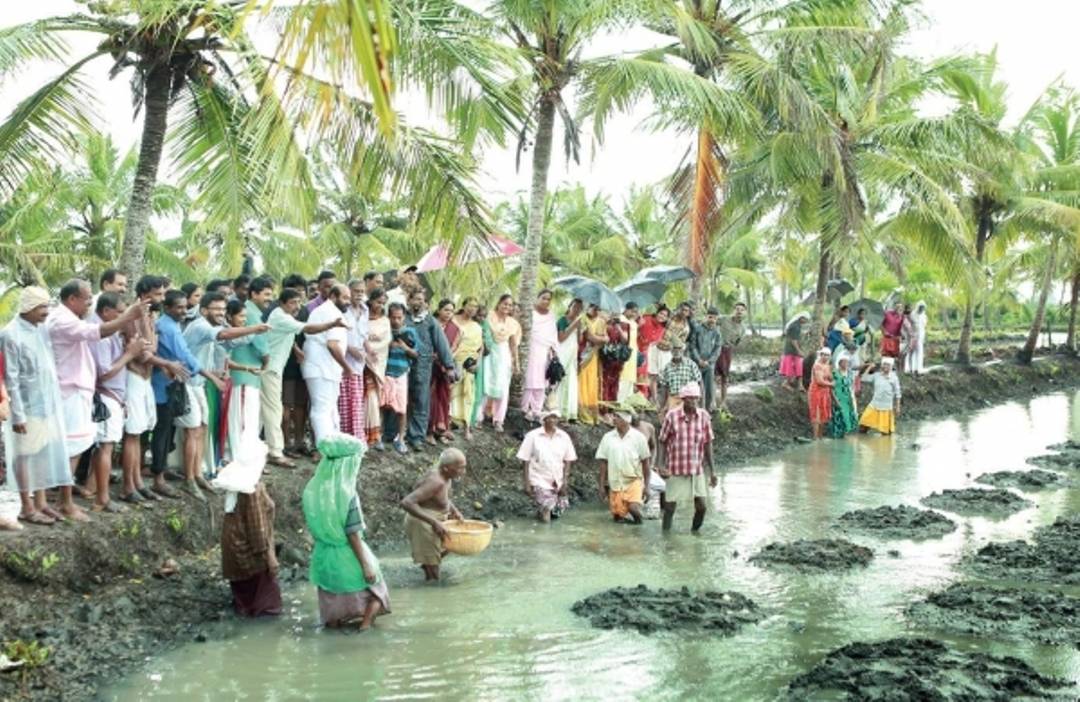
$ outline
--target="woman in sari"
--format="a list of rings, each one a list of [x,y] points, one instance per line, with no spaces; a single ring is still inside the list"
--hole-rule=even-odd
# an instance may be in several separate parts
[[[481,326],[481,352],[477,370],[474,392],[474,400],[471,412],[471,426],[478,426],[484,420],[484,409],[487,403],[486,390],[489,381],[486,376],[485,369],[487,365],[486,360],[493,350],[495,345],[491,329],[487,319],[488,314],[487,309],[484,305],[478,305],[474,320]]]
[[[551,310],[552,291],[545,289],[538,294],[536,303],[532,312],[532,321],[525,373],[523,381],[522,408],[526,421],[539,423],[546,397],[548,364],[556,355],[559,342],[556,319]]]
[[[389,320],[385,313],[387,295],[381,288],[374,289],[368,299],[369,317],[368,336],[365,343],[366,359],[364,371],[365,428],[368,445],[377,450],[384,450],[381,427],[381,388],[385,375],[390,343],[392,338]]]
[[[605,348],[612,352],[608,354],[601,354],[601,402],[616,402],[618,398],[619,381],[621,376],[624,363],[630,361],[621,359],[613,352],[619,347],[627,345],[629,341],[629,324],[621,321],[619,317],[613,315],[607,322]]]
[[[565,314],[557,321],[557,330],[559,343],[558,357],[565,371],[565,375],[556,387],[555,392],[556,405],[562,418],[570,422],[576,422],[578,417],[578,357],[580,349],[580,337],[582,329],[582,316],[583,302],[576,297],[570,303]]]
[[[389,593],[377,560],[365,541],[365,523],[357,492],[357,478],[365,448],[361,440],[337,432],[320,441],[317,448],[322,457],[314,475],[303,490],[302,503],[305,519],[314,544],[309,571],[309,580],[318,587],[320,622],[330,628],[358,625],[360,630],[368,629],[378,615],[390,612]]]
[[[831,438],[842,438],[856,429],[858,421],[852,390],[852,374],[850,366],[850,356],[846,350],[841,349],[836,358],[833,373],[833,399],[832,414],[826,431]]]
[[[831,352],[827,347],[823,347],[818,352],[816,361],[812,369],[811,379],[808,392],[809,416],[813,431],[813,438],[818,439],[822,438],[824,426],[830,421],[832,416],[833,396],[832,391],[834,383],[831,365]]]
[[[451,384],[450,375],[455,368],[446,368],[436,359],[433,365],[431,389],[432,393],[426,442],[432,446],[439,442],[447,444],[455,438],[449,429],[450,418]],[[442,299],[436,309],[436,320],[443,332],[452,351],[456,348],[460,333],[459,329],[453,321],[456,306],[450,299]]]
[[[656,397],[656,379],[659,373],[653,369],[662,366],[661,359],[657,357],[663,351],[656,345],[662,340],[669,317],[669,309],[661,303],[653,314],[644,316],[638,330],[638,351],[645,360],[638,368],[638,384],[644,394],[650,397]],[[671,356],[667,355],[668,361]]]
[[[463,427],[466,441],[472,439],[471,426],[473,422],[473,412],[478,372],[481,364],[483,347],[483,331],[481,325],[475,319],[479,304],[475,298],[469,297],[462,302],[461,307],[453,319],[453,324],[458,330],[457,340],[452,345],[454,361],[461,370],[461,378],[451,387],[451,403],[450,416],[453,421]]]
[[[590,304],[587,311],[582,341],[582,351],[579,363],[578,380],[579,405],[578,412],[579,421],[588,425],[594,425],[598,422],[601,385],[601,375],[600,348],[607,342],[606,322],[597,305]]]
[[[514,302],[511,295],[505,294],[499,298],[494,312],[488,320],[494,346],[491,352],[485,358],[485,381],[486,415],[490,416],[496,432],[502,432],[509,403],[510,385],[511,377],[518,372],[518,347],[522,333],[520,326],[512,314]]]

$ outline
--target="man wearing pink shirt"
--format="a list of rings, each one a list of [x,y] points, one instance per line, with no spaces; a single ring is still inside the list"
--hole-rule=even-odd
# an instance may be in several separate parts
[[[97,378],[97,372],[91,345],[118,332],[130,322],[146,314],[146,305],[133,303],[122,315],[111,321],[95,324],[84,320],[92,301],[92,291],[88,282],[74,278],[60,289],[60,305],[49,315],[46,326],[53,348],[62,402],[67,452],[73,473],[79,458],[94,442],[96,430],[92,417],[93,401]],[[61,512],[75,521],[86,521],[89,517],[73,503],[71,486],[63,486],[61,490]]]

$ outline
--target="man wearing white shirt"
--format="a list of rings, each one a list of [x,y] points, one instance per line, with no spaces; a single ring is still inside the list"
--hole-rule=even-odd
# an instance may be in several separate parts
[[[323,438],[340,430],[340,417],[337,406],[342,378],[354,374],[346,357],[348,341],[347,328],[334,327],[317,334],[307,336],[303,347],[304,358],[302,373],[307,385],[311,401],[311,424],[316,444]],[[316,325],[344,318],[350,300],[348,287],[342,284],[335,284],[330,290],[326,300],[312,311],[308,319],[308,324]]]

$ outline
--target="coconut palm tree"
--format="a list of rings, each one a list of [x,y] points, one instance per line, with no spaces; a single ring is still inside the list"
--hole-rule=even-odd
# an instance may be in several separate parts
[[[59,63],[63,70],[20,103],[0,126],[0,157],[6,164],[0,176],[0,198],[9,194],[40,160],[55,161],[77,148],[74,135],[90,129],[94,102],[84,75],[99,63],[113,77],[130,71],[133,99],[142,121],[139,153],[124,225],[121,267],[135,277],[144,269],[152,197],[167,144],[171,141],[181,182],[200,189],[194,205],[202,229],[226,236],[229,261],[240,260],[244,230],[268,218],[307,231],[315,211],[309,167],[302,145],[326,136],[349,160],[351,177],[363,176],[365,189],[379,187],[392,195],[412,189],[417,212],[433,212],[439,225],[470,219],[482,224],[483,212],[468,180],[472,160],[446,138],[421,129],[403,127],[401,118],[388,112],[391,68],[387,61],[395,40],[387,19],[390,6],[381,0],[306,2],[274,12],[283,19],[282,42],[274,56],[263,56],[248,34],[253,4],[240,0],[115,0],[88,3],[86,13],[36,21],[0,30],[0,80],[34,62]],[[403,83],[424,85],[475,132],[497,128],[512,119],[497,100],[473,101],[462,85],[476,83],[490,65],[464,65],[474,60],[497,61],[498,52],[483,53],[488,44],[472,40],[482,50],[460,51],[457,35],[467,11],[453,12],[450,0],[413,0],[393,4],[403,40],[426,47],[422,57],[400,64]],[[66,36],[97,36],[95,47],[84,55],[72,55]],[[365,89],[363,100],[346,90],[339,81],[345,81]],[[304,68],[319,69],[320,79]]]

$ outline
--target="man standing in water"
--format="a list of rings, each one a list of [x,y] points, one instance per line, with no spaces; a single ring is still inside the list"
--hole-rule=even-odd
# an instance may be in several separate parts
[[[425,581],[438,581],[441,561],[446,552],[442,543],[448,533],[442,523],[449,518],[462,520],[462,516],[451,500],[452,481],[463,476],[466,470],[466,458],[463,452],[455,448],[448,448],[441,453],[436,467],[430,471],[418,482],[413,491],[401,500],[400,505],[406,513],[404,521],[405,530],[410,543],[414,563],[420,565],[425,574]]]
[[[619,410],[614,415],[615,428],[606,433],[597,449],[596,456],[599,462],[599,490],[601,499],[606,500],[615,521],[621,521],[628,518],[635,524],[640,524],[643,519],[642,509],[650,477],[648,441],[642,433],[630,426],[632,417],[628,412]]]
[[[714,473],[712,448],[713,434],[709,413],[697,405],[702,393],[696,383],[684,385],[679,394],[683,404],[669,411],[664,419],[659,438],[665,449],[665,467],[659,472],[666,482],[663,512],[663,530],[670,530],[677,504],[693,501],[694,507],[692,531],[697,533],[705,519],[707,488],[717,486],[717,479]],[[706,469],[708,473],[708,487],[705,478]]]
[[[517,458],[524,462],[524,491],[535,503],[540,521],[546,523],[551,521],[552,516],[558,517],[568,506],[567,494],[571,465],[577,458],[574,446],[568,434],[558,427],[559,415],[558,410],[547,410],[541,413],[542,426],[526,434],[517,454]]]

